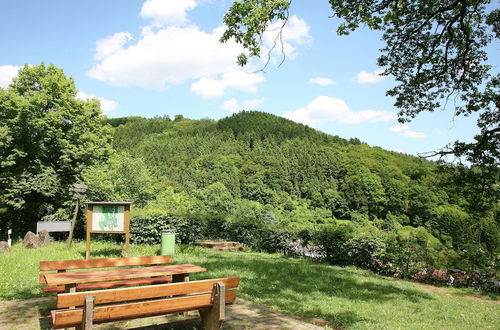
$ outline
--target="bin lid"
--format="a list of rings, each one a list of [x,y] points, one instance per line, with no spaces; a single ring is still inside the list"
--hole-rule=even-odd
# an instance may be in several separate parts
[[[162,234],[175,234],[175,230],[171,229],[164,229],[163,231],[162,229]]]

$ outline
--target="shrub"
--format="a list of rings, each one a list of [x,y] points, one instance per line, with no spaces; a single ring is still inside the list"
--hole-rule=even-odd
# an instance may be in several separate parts
[[[162,229],[172,229],[176,231],[176,243],[189,244],[199,239],[219,239],[239,242],[254,250],[270,253],[280,253],[291,256],[297,256],[305,253],[326,262],[341,266],[355,266],[385,275],[412,279],[431,284],[473,287],[479,290],[498,293],[499,283],[495,272],[479,271],[466,273],[458,271],[448,272],[443,270],[453,265],[460,256],[443,245],[424,228],[403,227],[395,231],[386,232],[369,222],[360,224],[349,222],[319,225],[314,229],[307,228],[296,232],[280,228],[278,224],[269,224],[251,219],[229,220],[222,216],[205,217],[207,216],[150,215],[134,217],[131,222],[131,238],[133,243],[142,244],[160,244]]]
[[[159,244],[161,240],[161,234],[163,230],[168,229],[175,230],[176,234],[176,242],[182,244],[187,244],[192,243],[197,239],[201,238],[204,226],[204,221],[200,219],[192,217],[187,217],[171,215],[161,215],[163,216],[141,217],[134,217],[131,221],[131,241],[136,244]]]
[[[342,266],[346,266],[351,264],[351,259],[345,244],[349,239],[353,237],[354,231],[354,226],[350,224],[343,224],[339,225],[326,226],[312,233],[311,243],[317,247],[320,258],[329,263]]]

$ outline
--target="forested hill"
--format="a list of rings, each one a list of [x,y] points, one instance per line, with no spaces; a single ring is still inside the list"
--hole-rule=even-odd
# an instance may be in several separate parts
[[[496,249],[498,202],[497,195],[489,193],[495,181],[478,183],[477,169],[472,170],[461,167],[439,167],[434,163],[411,156],[372,147],[355,139],[348,140],[329,135],[280,117],[260,112],[242,112],[217,121],[205,119],[189,120],[179,115],[172,119],[165,117],[147,119],[135,117],[111,119],[107,120],[114,128],[113,146],[117,152],[108,162],[87,170],[84,177],[91,188],[90,197],[103,200],[118,199],[134,200],[137,212],[165,212],[177,214],[200,214],[260,222],[276,223],[283,227],[299,229],[320,224],[348,221],[358,223],[370,222],[385,230],[393,230],[407,226],[424,228],[444,244],[457,249],[471,247],[492,253]]]
[[[180,115],[176,116],[175,120],[171,120],[167,117],[159,117],[148,119],[136,116],[106,119],[106,122],[115,128],[120,126],[115,135],[115,144],[124,143],[131,142],[128,130],[140,127],[135,133],[141,135],[133,137],[135,138],[151,134],[162,133],[169,129],[175,130],[178,133],[188,133],[193,134],[205,132],[208,130],[229,131],[233,133],[235,138],[250,140],[255,139],[263,140],[268,137],[285,139],[298,138],[307,138],[319,143],[336,143],[341,145],[354,144],[362,144],[358,139],[352,139],[348,140],[321,132],[309,127],[278,116],[262,112],[254,111],[245,111],[222,119],[216,122],[212,120],[189,120]],[[126,124],[130,124],[125,127],[122,127]]]

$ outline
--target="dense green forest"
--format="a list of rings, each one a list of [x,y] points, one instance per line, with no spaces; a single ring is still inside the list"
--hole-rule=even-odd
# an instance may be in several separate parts
[[[164,214],[177,215],[199,215],[207,217],[223,217],[232,221],[248,221],[270,225],[296,232],[309,228],[318,228],[332,224],[343,224],[389,232],[412,233],[416,231],[433,246],[448,251],[446,265],[467,268],[495,268],[499,234],[498,228],[499,202],[498,170],[470,168],[463,166],[439,166],[433,162],[367,145],[356,139],[347,140],[326,134],[277,116],[260,112],[242,112],[220,120],[189,120],[178,114],[173,120],[167,117],[147,119],[135,117],[108,119],[107,123],[114,127],[113,140],[114,153],[107,162],[88,168],[83,175],[90,188],[88,198],[102,200],[132,200],[135,204],[134,214],[143,216]]]
[[[190,120],[182,116],[149,118],[133,117],[106,119],[101,115],[98,100],[78,101],[73,80],[53,65],[42,65],[25,66],[7,89],[0,88],[0,235],[4,236],[7,228],[13,229],[15,236],[21,237],[39,221],[68,220],[75,205],[70,186],[76,182],[89,184],[86,200],[125,200],[133,202],[132,236],[133,242],[151,244],[158,241],[160,231],[166,226],[176,227],[179,241],[186,244],[200,238],[211,238],[237,240],[254,249],[263,251],[313,255],[333,264],[358,266],[393,276],[421,278],[433,274],[446,283],[447,274],[427,270],[455,269],[492,271],[498,268],[500,190],[499,167],[441,164],[368,145],[356,139],[349,140],[323,133],[281,117],[256,111],[242,112],[220,120]],[[84,220],[81,211],[76,236],[83,232]],[[473,286],[480,286],[472,276]]]

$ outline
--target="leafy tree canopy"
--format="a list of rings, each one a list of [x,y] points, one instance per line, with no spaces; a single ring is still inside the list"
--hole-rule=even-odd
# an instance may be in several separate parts
[[[499,23],[500,9],[487,11],[488,0],[329,0],[334,15],[343,20],[337,31],[339,35],[346,35],[363,25],[375,30],[381,30],[385,45],[380,51],[378,65],[385,69],[384,74],[393,76],[398,83],[395,87],[387,91],[387,95],[395,98],[395,105],[399,110],[399,122],[409,122],[422,111],[433,111],[454,102],[454,114],[467,116],[473,113],[479,113],[478,126],[480,132],[473,143],[455,142],[436,152],[430,153],[429,156],[453,155],[457,157],[465,157],[469,162],[483,166],[498,166],[500,158],[500,123],[499,75],[491,77],[489,73],[490,67],[484,62],[488,59],[484,48],[493,40],[499,38]],[[282,22],[282,27],[286,24],[291,0],[236,0],[226,13],[224,19],[226,30],[221,39],[222,43],[232,39],[244,47],[249,53],[239,55],[237,59],[240,65],[246,65],[249,57],[261,55],[263,34],[271,23]],[[274,45],[279,47],[282,28]]]
[[[79,180],[82,170],[91,165],[106,158],[110,150],[111,133],[109,127],[103,126],[100,106],[97,100],[82,101],[75,97],[77,92],[73,79],[65,76],[64,72],[53,65],[42,64],[35,66],[24,66],[8,88],[4,89],[0,88],[0,209],[7,213],[2,215],[18,226],[26,225],[54,212],[71,199],[70,186]]]

